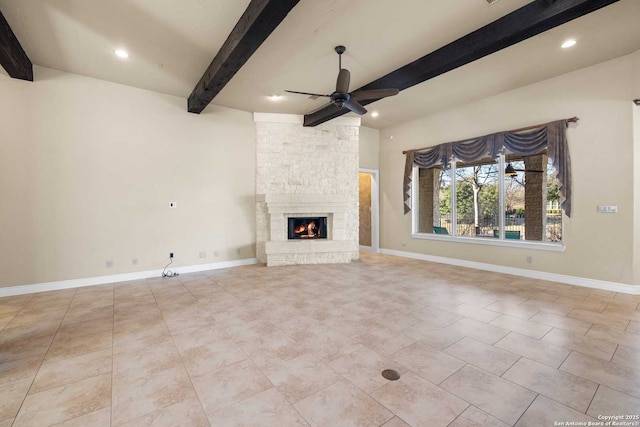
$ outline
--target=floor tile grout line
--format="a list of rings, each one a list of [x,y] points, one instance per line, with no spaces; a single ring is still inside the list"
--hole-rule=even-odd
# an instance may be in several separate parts
[[[602,384],[598,384],[598,385],[588,405],[586,411],[585,409],[585,414],[588,415],[589,410],[591,407],[595,398],[595,397],[597,394],[601,385]]]
[[[609,360],[610,363],[614,363],[613,360],[613,359],[615,356],[615,355],[620,347],[620,345],[618,344],[616,344],[616,348],[613,352]]]
[[[552,326],[551,325],[551,329],[545,333],[542,337],[537,340],[544,343],[543,339],[550,333],[555,329],[559,329],[557,328],[556,328]],[[548,324],[547,326],[549,326]]]
[[[576,352],[578,352],[572,349],[568,349],[569,351],[569,352],[565,358],[564,358],[560,364],[557,369],[558,369],[559,371],[562,366],[571,355],[572,353]],[[565,347],[564,347],[562,348],[567,348]],[[562,372],[567,372],[565,371],[564,371]],[[578,353],[580,353],[579,351]],[[582,352],[581,354],[583,354]]]
[[[509,366],[499,377],[504,379],[506,378],[503,378],[504,375],[523,358],[527,359],[528,360],[532,360],[530,359],[529,359],[524,356],[520,355],[516,361]],[[538,363],[540,363],[539,361]]]
[[[170,338],[175,350],[180,358],[181,366],[190,382],[193,392],[198,400],[201,409],[203,413],[207,419],[207,421],[211,426],[211,422],[198,393],[183,359],[182,354],[178,348],[175,342],[174,335],[172,334],[168,324],[167,323],[163,312],[158,304],[156,296],[152,289],[150,285],[148,285],[156,306],[161,316],[166,328],[169,333]],[[179,283],[183,286],[185,285],[178,279]],[[187,287],[187,291],[193,296],[193,295]],[[163,407],[163,409],[167,407]]]
[[[388,422],[395,416],[402,419],[399,415],[394,412],[392,408],[389,407],[379,400],[373,394],[382,389],[386,387],[393,382],[388,381],[370,392],[367,392],[357,385],[347,379],[346,380],[355,387],[361,392],[366,394],[370,398],[390,412],[393,416],[386,420],[381,424],[383,425]],[[410,372],[417,376],[417,374],[409,369],[406,373]],[[434,386],[439,387],[435,383]],[[434,383],[428,382],[432,384]]]
[[[466,412],[469,408],[473,406],[473,405],[467,402],[468,404],[468,406],[461,412],[450,422],[447,425],[447,427],[450,426],[455,423],[458,418],[460,418],[460,416]]]
[[[36,294],[32,294],[31,298],[22,306],[22,308],[15,313],[14,318],[18,316],[36,296]],[[10,322],[4,327],[3,326],[3,330],[8,326]]]
[[[468,362],[464,361],[461,361],[465,364],[459,368],[454,372],[449,375],[444,379],[435,385],[443,389],[444,390],[441,386],[446,381],[468,365],[475,367],[475,366]],[[424,378],[423,377],[417,374],[415,374],[422,378]],[[462,399],[461,397],[457,396],[458,397]],[[480,369],[482,368],[477,368]]]
[[[52,346],[59,329],[72,301],[76,294],[78,288],[76,288],[72,296],[69,300],[65,314],[59,322],[58,327],[55,332],[49,345],[31,382],[17,412],[16,411],[14,422],[13,420],[12,426],[18,419],[19,415],[32,387],[42,366],[45,362],[47,356]]]
[[[542,395],[538,393],[536,393],[536,396],[532,400],[527,407],[513,424],[514,426],[518,424],[518,423],[537,399]],[[545,397],[547,396],[542,396]]]
[[[6,328],[15,318],[29,303],[34,297],[33,294],[26,303],[18,310],[14,313],[13,312],[13,317],[1,328],[0,329],[0,333],[4,331]]]
[[[595,323],[592,323],[588,330],[581,336],[583,336],[587,337],[588,335],[588,334],[595,325]]]

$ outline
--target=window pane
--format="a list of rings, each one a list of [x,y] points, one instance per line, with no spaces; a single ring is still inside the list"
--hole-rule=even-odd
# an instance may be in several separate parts
[[[506,155],[507,170],[505,172],[505,239],[522,239],[534,241],[560,242],[562,235],[562,217],[559,207],[559,197],[556,177],[556,171],[552,168],[545,152],[531,156]]]
[[[497,160],[486,159],[480,162],[468,165],[458,162],[456,172],[456,202],[457,234],[461,236],[470,236],[488,238],[493,238],[499,226],[499,196],[498,185],[499,181]]]
[[[524,239],[525,235],[525,186],[524,163],[521,157],[506,155],[505,162],[507,165],[505,173],[505,238],[510,239]]]
[[[562,211],[560,206],[559,182],[557,179],[557,170],[552,166],[550,159],[547,164],[547,182],[546,201],[547,205],[546,210],[546,239],[550,242],[562,242]]]
[[[450,208],[451,198],[450,185],[451,187],[451,174],[450,170],[444,170],[440,167],[428,168],[419,168],[419,184],[418,198],[419,202],[418,211],[418,232],[424,233],[447,234],[451,234]]]
[[[453,226],[451,214],[451,186],[452,182],[451,177],[451,169],[440,170],[438,174],[438,196],[434,203],[435,208],[437,215],[434,219],[434,233],[439,234],[452,234],[452,228]]]

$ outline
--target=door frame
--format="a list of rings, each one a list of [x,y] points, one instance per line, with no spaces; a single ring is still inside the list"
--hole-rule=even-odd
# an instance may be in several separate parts
[[[379,252],[379,233],[380,221],[379,214],[380,216],[379,207],[379,170],[363,168],[359,168],[359,172],[371,174],[371,246],[360,246],[360,249]]]

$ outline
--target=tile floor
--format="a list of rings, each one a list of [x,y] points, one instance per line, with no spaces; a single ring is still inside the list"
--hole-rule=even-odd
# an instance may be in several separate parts
[[[187,275],[5,298],[0,299],[0,426],[386,426],[553,426],[555,421],[595,421],[599,415],[638,415],[640,411],[640,297],[363,252],[361,260],[348,265],[316,265],[272,268],[252,266]],[[386,381],[379,373],[389,367],[403,374],[399,381]]]

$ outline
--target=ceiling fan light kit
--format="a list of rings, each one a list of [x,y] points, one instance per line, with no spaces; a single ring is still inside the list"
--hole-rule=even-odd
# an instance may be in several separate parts
[[[320,94],[305,92],[285,90],[285,92],[307,95],[314,99],[318,97],[329,97],[330,103],[338,107],[347,109],[359,115],[364,115],[368,111],[357,101],[371,100],[375,100],[397,95],[400,91],[396,88],[380,89],[367,90],[351,93],[349,93],[350,73],[348,69],[342,67],[341,56],[346,50],[345,46],[339,45],[334,48],[339,57],[339,71],[336,83],[336,88],[334,92],[330,94]]]

